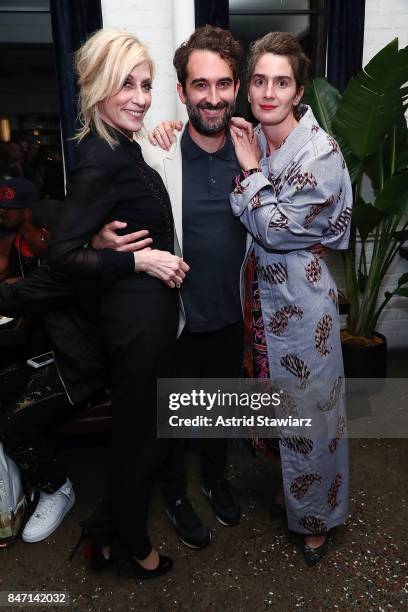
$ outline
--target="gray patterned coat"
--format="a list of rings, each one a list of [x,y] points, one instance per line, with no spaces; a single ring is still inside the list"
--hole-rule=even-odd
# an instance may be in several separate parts
[[[342,394],[343,370],[337,303],[337,288],[324,261],[314,256],[307,248],[318,242],[332,249],[346,249],[348,245],[352,202],[352,192],[348,172],[337,142],[320,128],[309,107],[303,106],[303,115],[299,123],[277,150],[268,157],[266,140],[259,126],[256,130],[262,151],[261,172],[254,173],[238,183],[230,199],[233,213],[239,217],[254,239],[249,250],[255,257],[271,379],[290,388],[288,405],[291,416],[316,416],[321,428],[317,435],[315,429],[310,436],[281,433],[280,449],[285,498],[289,529],[302,533],[319,533],[344,522],[348,515],[348,447],[345,431],[344,403]]]

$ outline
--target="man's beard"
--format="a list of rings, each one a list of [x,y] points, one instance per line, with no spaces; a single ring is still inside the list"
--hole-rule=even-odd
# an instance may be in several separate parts
[[[220,102],[214,106],[208,103],[201,103],[196,106],[192,105],[187,98],[186,107],[190,122],[199,133],[206,136],[210,136],[218,134],[226,129],[235,110],[235,103],[229,104],[225,102]],[[223,115],[216,120],[206,121],[201,115],[199,109],[219,110],[224,108],[226,109]]]

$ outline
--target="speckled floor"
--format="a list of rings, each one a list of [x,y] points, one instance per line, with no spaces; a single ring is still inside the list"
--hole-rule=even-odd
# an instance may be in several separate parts
[[[150,534],[155,545],[175,559],[173,573],[150,583],[142,583],[123,573],[119,578],[111,568],[101,576],[91,573],[80,553],[69,564],[67,557],[79,534],[78,521],[88,514],[101,490],[105,472],[105,452],[102,446],[65,448],[62,453],[75,486],[78,501],[56,533],[44,542],[28,545],[20,541],[8,549],[0,551],[0,590],[66,590],[71,598],[69,609],[75,611],[95,610],[120,612],[129,610],[166,612],[181,611],[241,611],[276,610],[280,612],[300,610],[408,610],[408,440],[351,440],[351,481],[352,515],[346,527],[336,531],[327,558],[316,568],[307,568],[297,548],[287,542],[284,529],[270,526],[268,515],[273,470],[264,460],[253,458],[246,449],[233,447],[230,454],[230,474],[232,481],[241,494],[243,517],[240,526],[228,529],[218,524],[200,490],[195,453],[190,453],[191,475],[191,498],[196,509],[212,530],[214,542],[202,551],[191,551],[179,543],[164,513],[164,507],[159,492],[155,492],[152,505]]]

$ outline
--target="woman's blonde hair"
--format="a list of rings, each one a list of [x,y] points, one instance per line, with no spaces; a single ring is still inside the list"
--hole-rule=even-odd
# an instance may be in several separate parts
[[[100,117],[98,108],[100,103],[118,92],[135,66],[143,62],[148,62],[152,78],[154,69],[153,63],[146,47],[133,35],[127,32],[113,29],[101,29],[93,34],[81,48],[75,53],[75,68],[79,78],[79,111],[78,118],[81,125],[75,137],[79,142],[93,129],[113,147],[117,144],[117,140],[107,125]]]

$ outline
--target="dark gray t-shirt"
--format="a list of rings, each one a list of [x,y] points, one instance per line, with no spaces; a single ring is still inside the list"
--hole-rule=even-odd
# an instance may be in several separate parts
[[[183,257],[190,266],[190,270],[182,286],[182,296],[186,313],[186,329],[193,332],[207,332],[221,329],[240,320],[242,316],[239,291],[240,268],[245,254],[246,230],[237,218],[232,215],[229,199],[234,177],[241,172],[229,134],[223,147],[216,152],[210,154],[200,148],[190,137],[187,126],[183,134],[181,144],[182,158],[183,220]]]

